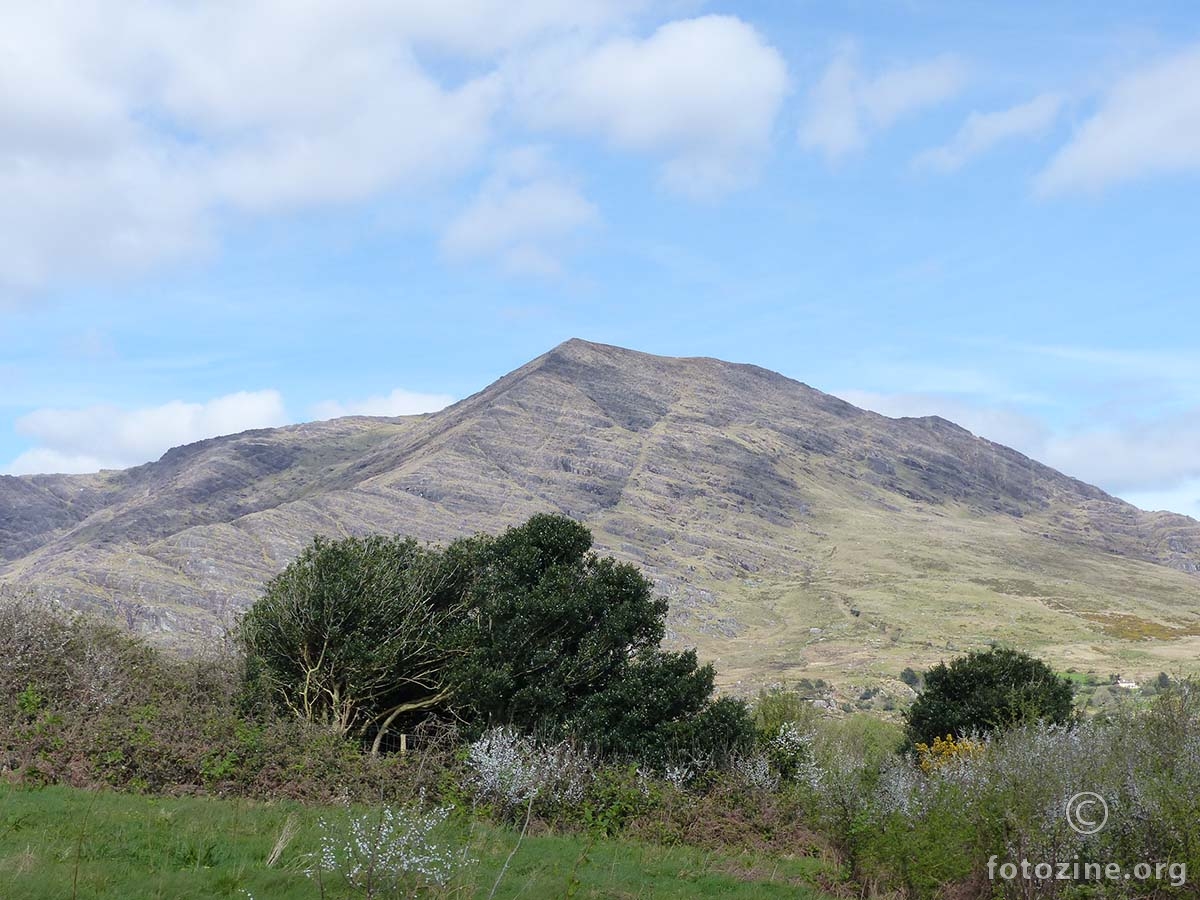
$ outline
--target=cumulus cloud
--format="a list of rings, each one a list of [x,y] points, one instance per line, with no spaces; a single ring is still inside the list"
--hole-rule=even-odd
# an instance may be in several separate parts
[[[783,60],[751,27],[732,17],[709,17],[668,23],[643,40],[625,38],[646,0],[531,0],[516,5],[495,0],[450,0],[438,4],[382,0],[287,4],[269,0],[221,0],[200,4],[105,0],[87,4],[48,0],[0,15],[0,81],[29,88],[0,96],[0,303],[56,281],[143,268],[212,251],[220,242],[220,226],[232,216],[265,215],[358,202],[394,191],[414,191],[470,172],[497,144],[498,112],[510,111],[502,123],[533,122],[545,132],[596,135],[617,147],[661,156],[665,182],[688,193],[718,193],[746,180],[765,148],[786,82]]]
[[[455,398],[445,394],[420,393],[398,388],[385,395],[374,395],[362,400],[343,403],[336,401],[326,401],[316,404],[311,411],[317,419],[328,419],[346,416],[370,416],[391,417],[413,415],[439,411],[454,402]]]
[[[1103,99],[1095,113],[1079,127],[1070,141],[1055,155],[1036,181],[1036,189],[1043,194],[1099,190],[1115,183],[1160,175],[1200,171],[1200,44],[1161,60],[1121,78]]]
[[[864,73],[856,46],[847,44],[839,48],[820,79],[809,93],[807,110],[798,132],[798,138],[802,148],[823,152],[829,160],[834,160],[864,148],[872,134],[887,129],[902,118],[950,99],[960,93],[966,82],[966,67],[958,58],[948,55],[885,70],[875,75]]]
[[[595,44],[563,44],[512,65],[508,75],[524,118],[534,126],[599,136],[618,149],[655,154],[663,158],[662,181],[669,189],[695,196],[720,195],[749,181],[767,149],[777,112],[787,89],[787,68],[781,56],[753,27],[734,17],[712,15],[667,23],[644,39],[622,37]]]
[[[598,210],[567,177],[557,170],[540,148],[527,148],[507,154],[470,204],[448,226],[442,238],[442,251],[450,259],[494,257],[509,271],[515,274],[553,275],[561,271],[557,253],[572,234],[599,221]]]
[[[282,398],[276,390],[228,394],[203,403],[170,402],[159,406],[128,410],[102,405],[78,409],[41,409],[23,416],[15,422],[17,431],[35,442],[34,448],[22,454],[7,467],[8,474],[95,472],[103,468],[122,468],[150,461],[172,447],[215,436],[285,424],[287,419]]]
[[[302,206],[342,203],[463,169],[485,144],[497,95],[494,75],[486,74],[453,86],[440,85],[415,59],[411,31],[428,24],[411,11],[376,2],[282,5],[266,0],[220,0],[200,5],[103,2],[83,5],[49,0],[3,16],[0,31],[0,79],[30,89],[0,93],[0,287],[8,294],[39,288],[52,278],[88,275],[99,271],[134,270],[205,250],[214,244],[213,221],[223,212],[275,212]]]
[[[1175,487],[1188,478],[1200,477],[1200,409],[1152,421],[1130,421],[1053,436],[1047,443],[1044,451],[1044,461],[1079,477],[1109,486],[1114,490],[1159,491]]]
[[[1058,118],[1065,99],[1062,95],[1048,93],[1007,109],[986,113],[972,112],[950,142],[922,153],[916,160],[917,166],[943,171],[954,171],[1003,142],[1020,138],[1037,136],[1046,133]]]

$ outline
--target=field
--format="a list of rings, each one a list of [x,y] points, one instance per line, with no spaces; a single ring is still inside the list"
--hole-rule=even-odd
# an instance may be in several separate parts
[[[178,900],[225,897],[283,900],[360,896],[335,875],[325,874],[321,885],[304,871],[312,867],[320,843],[320,820],[343,824],[349,814],[344,808],[201,798],[164,798],[86,791],[59,786],[35,789],[0,786],[0,882],[3,900],[53,900],[57,898],[125,898],[129,900]],[[590,840],[584,836],[529,835],[519,842],[520,832],[477,823],[447,823],[442,833],[446,842],[476,858],[445,891],[446,897],[490,897],[508,855],[517,849],[493,896],[500,898],[578,897],[583,898],[817,898],[823,896],[812,887],[823,864],[811,858],[772,858],[757,854],[726,855],[679,847],[669,848],[613,839]],[[267,862],[279,844],[284,847],[272,865]],[[291,841],[280,840],[292,826],[296,829]]]

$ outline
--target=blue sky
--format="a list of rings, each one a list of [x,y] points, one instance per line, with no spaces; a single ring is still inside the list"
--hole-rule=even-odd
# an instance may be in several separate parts
[[[353,412],[392,414],[429,410],[470,393],[571,336],[654,352],[755,362],[889,415],[941,414],[1144,506],[1200,515],[1200,228],[1200,14],[1192,3],[1066,3],[800,2],[716,3],[577,0],[295,3],[261,0],[184,5],[127,0],[86,5],[51,2],[0,13],[0,82],[23,87],[0,95],[0,472],[81,471],[146,462],[176,444],[220,433]]]

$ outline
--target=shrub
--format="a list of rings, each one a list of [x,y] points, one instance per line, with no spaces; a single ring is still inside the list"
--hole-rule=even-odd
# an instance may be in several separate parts
[[[985,746],[982,741],[973,741],[965,737],[957,739],[948,734],[945,739],[935,738],[931,745],[919,742],[915,747],[918,765],[925,773],[949,765],[953,765],[959,761],[982,752]]]
[[[819,718],[819,714],[807,697],[798,691],[781,688],[761,689],[754,704],[753,711],[755,724],[761,734],[771,736],[776,734],[784,724],[794,723],[805,729]],[[813,689],[812,683],[803,678],[799,684],[801,688]]]
[[[457,641],[461,651],[453,672],[458,711],[478,734],[488,727],[509,726],[553,740],[572,738],[615,758],[661,766],[680,757],[720,755],[747,747],[754,733],[745,704],[731,699],[712,700],[715,673],[711,665],[700,666],[694,651],[669,652],[658,649],[665,629],[666,600],[653,596],[652,585],[636,567],[591,553],[591,533],[583,526],[563,516],[538,515],[495,538],[477,537],[451,546],[448,553],[472,559],[475,573],[467,598],[469,615]]]
[[[1045,663],[1019,651],[1003,648],[992,648],[986,651],[975,651],[948,664],[942,663],[926,672],[924,678],[925,687],[906,714],[908,737],[912,743],[929,743],[948,734],[957,737],[1000,730],[1025,722],[1041,720],[1060,724],[1067,721],[1072,711],[1073,688],[1069,681],[1056,675]]]
[[[785,722],[768,738],[764,740],[764,751],[773,768],[785,780],[794,780],[812,760],[811,735],[802,731],[799,725],[794,722]]]
[[[477,801],[490,805],[505,819],[514,819],[538,802],[540,812],[552,815],[558,806],[578,804],[583,798],[593,778],[593,763],[589,756],[567,740],[550,745],[542,744],[509,728],[496,728],[489,731],[467,747],[466,760],[469,772],[467,783]]]
[[[553,738],[564,737],[582,705],[616,686],[629,674],[631,657],[657,647],[663,635],[666,601],[653,596],[651,584],[636,567],[590,553],[591,533],[583,526],[563,516],[539,515],[495,538],[475,537],[462,553],[473,558],[475,575],[467,599],[469,611],[459,643],[463,650],[453,670],[458,712],[479,730],[506,724]]]
[[[400,721],[437,708],[447,701],[451,625],[462,616],[463,573],[451,565],[452,558],[419,546],[413,539],[374,537],[329,541],[318,537],[295,561],[268,583],[264,594],[245,615],[241,633],[251,664],[250,675],[261,680],[268,693],[298,716],[342,735],[371,740],[377,752],[386,733]]]
[[[342,877],[349,886],[366,897],[425,895],[430,888],[445,886],[459,869],[473,862],[464,853],[439,842],[434,834],[452,812],[450,806],[423,810],[416,806],[398,807],[384,805],[378,813],[353,816],[345,825],[325,819],[320,820],[320,848],[317,865],[308,874],[320,880],[324,896],[324,873]]]

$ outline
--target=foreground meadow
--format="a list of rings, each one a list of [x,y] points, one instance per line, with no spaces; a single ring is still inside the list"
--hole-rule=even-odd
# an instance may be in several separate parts
[[[6,900],[113,897],[131,900],[181,900],[224,897],[293,900],[371,895],[336,871],[316,876],[324,829],[345,827],[353,814],[344,808],[284,802],[268,803],[235,799],[147,797],[56,786],[36,789],[0,785],[0,895]],[[590,898],[651,897],[674,898],[815,898],[823,896],[811,886],[823,865],[813,858],[783,858],[755,852],[721,853],[583,835],[533,835],[476,821],[448,821],[437,830],[436,839],[466,861],[445,886],[421,889],[424,896],[517,898],[569,897]],[[376,897],[401,895],[382,880],[375,888]],[[370,808],[355,811],[370,818]]]

